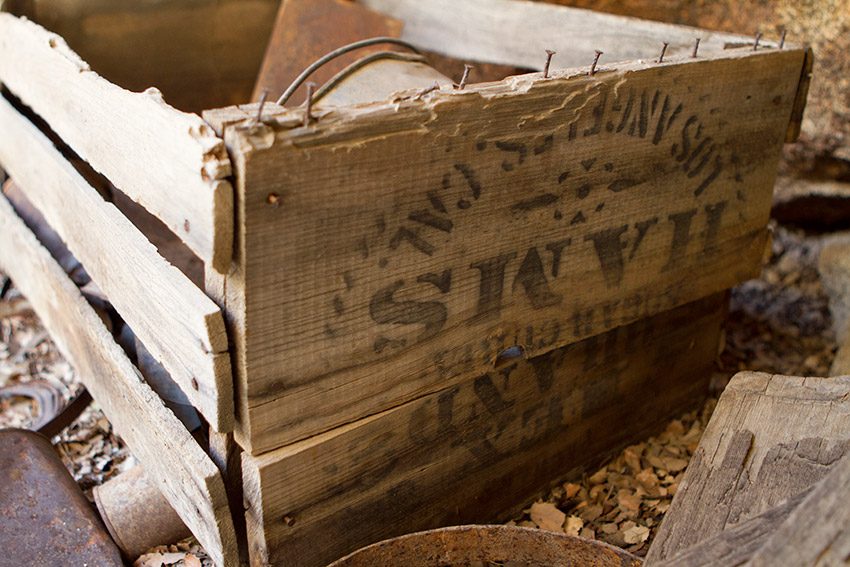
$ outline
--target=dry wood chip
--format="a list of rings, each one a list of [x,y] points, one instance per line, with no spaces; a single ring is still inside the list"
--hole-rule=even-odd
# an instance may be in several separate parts
[[[533,504],[529,513],[531,519],[539,528],[552,531],[563,531],[564,523],[566,519],[566,514],[557,508],[554,504],[538,501]]]
[[[572,498],[576,496],[582,489],[580,485],[573,483],[567,483],[563,485],[565,493],[565,498]]]
[[[628,528],[623,531],[624,540],[628,544],[634,544],[644,542],[648,539],[650,532],[650,527],[634,525]]]
[[[616,523],[610,522],[612,523],[607,523],[602,525],[601,528],[602,531],[607,534],[612,534],[617,532],[619,528],[619,527]]]
[[[584,522],[581,517],[571,516],[566,519],[564,530],[568,535],[578,536],[584,525]]]

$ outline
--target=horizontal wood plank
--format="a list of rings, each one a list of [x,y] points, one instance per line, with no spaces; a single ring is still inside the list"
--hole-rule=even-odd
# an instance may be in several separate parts
[[[646,558],[647,567],[674,556],[738,523],[766,511],[817,483],[850,451],[850,376],[827,378],[806,378],[744,372],[736,375],[724,391]]]
[[[223,272],[229,265],[232,253],[233,207],[232,185],[226,180],[230,173],[230,163],[222,142],[198,116],[181,112],[167,105],[156,89],[132,94],[98,76],[70,49],[62,38],[27,20],[0,12],[0,82],[49,123],[50,127],[79,155],[123,192],[159,218],[206,262]]]
[[[670,24],[539,2],[508,0],[434,0],[427,2],[412,0],[357,0],[360,4],[404,22],[402,38],[422,48],[464,60],[479,61],[542,70],[546,60],[545,49],[556,51],[551,64],[555,68],[589,66],[597,49],[603,51],[601,65],[641,59],[650,60],[658,58],[663,43],[668,43],[666,56],[688,56],[692,54],[696,38],[700,38],[699,53],[713,54],[723,50],[727,44],[751,43],[753,38],[685,26]],[[778,42],[765,39],[759,43],[775,47]]]
[[[319,567],[358,548],[389,537],[440,526],[498,522],[509,519],[561,477],[576,478],[611,451],[644,438],[703,399],[714,364],[725,295],[719,294],[528,360],[511,360],[494,370],[396,408],[263,455],[243,458],[244,484],[252,565]]]
[[[673,57],[663,63],[624,63],[588,76],[586,70],[551,71],[549,80],[535,73],[457,90],[448,87],[419,97],[412,91],[385,102],[327,110],[305,128],[302,111],[272,110],[262,125],[233,124],[224,133],[236,164],[240,217],[237,223],[239,273],[227,279],[227,305],[241,362],[238,368],[239,442],[256,454],[398,404],[487,370],[503,350],[518,345],[531,357],[730,287],[759,274],[776,169],[805,60],[805,50],[732,49],[705,58]]]
[[[105,202],[37,128],[4,100],[0,99],[0,162],[26,196],[40,211],[154,357],[162,363],[192,402],[217,431],[232,430],[233,416],[232,376],[224,321],[220,309],[180,271],[162,258],[154,247],[112,204]]]
[[[127,443],[154,482],[219,567],[236,565],[238,560],[235,537],[224,485],[216,467],[188,432],[151,389],[114,340],[99,317],[60,267],[15,213],[5,196],[0,196],[0,265],[31,303],[49,331],[63,355],[73,364],[77,374],[109,418],[116,431]]]

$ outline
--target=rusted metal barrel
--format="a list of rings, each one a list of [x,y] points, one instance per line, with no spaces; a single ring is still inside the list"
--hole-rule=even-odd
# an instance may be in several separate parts
[[[465,567],[473,565],[505,564],[520,567],[637,567],[643,563],[638,557],[604,543],[541,530],[511,526],[462,526],[434,530],[407,535],[374,544],[332,563],[329,567]]]
[[[96,506],[112,538],[118,545],[127,558],[134,559],[155,546],[174,543],[192,534],[168,502],[149,480],[142,466],[138,465],[92,490]]]

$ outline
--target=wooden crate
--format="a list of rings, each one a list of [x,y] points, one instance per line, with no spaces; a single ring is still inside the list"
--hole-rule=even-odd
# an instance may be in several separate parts
[[[540,72],[418,96],[412,91],[378,103],[316,111],[316,120],[304,127],[303,112],[267,105],[257,122],[257,104],[205,110],[202,117],[172,107],[198,111],[197,101],[236,101],[249,87],[276,3],[260,0],[245,3],[245,29],[210,25],[209,46],[239,45],[219,62],[215,50],[191,52],[181,65],[199,76],[194,91],[171,54],[162,89],[132,93],[97,75],[58,35],[10,14],[0,14],[0,167],[7,171],[210,425],[211,442],[206,454],[149,388],[76,289],[4,199],[0,203],[0,265],[30,298],[59,344],[148,472],[219,565],[235,564],[242,509],[233,497],[244,479],[252,563],[319,565],[381,536],[448,523],[500,518],[559,475],[580,470],[609,450],[642,436],[668,416],[697,402],[715,353],[722,291],[757,274],[766,243],[770,199],[780,148],[798,133],[812,59],[807,48],[764,40],[755,51],[747,38],[524,2],[361,2],[403,20],[406,40],[450,56],[540,69],[547,48],[558,51],[548,78]],[[216,23],[241,8],[242,2],[172,2],[167,19],[149,0],[118,7],[64,0],[61,19],[40,13],[36,2],[1,4],[63,30],[104,73],[119,66],[121,51],[90,29],[137,29],[145,37],[173,37],[176,21]],[[203,279],[168,263],[169,253],[125,206],[105,201],[95,189],[103,178],[152,214],[205,265]],[[138,57],[140,74],[153,77],[164,51]],[[514,346],[529,360],[496,368],[502,353]],[[606,52],[594,76],[587,73],[595,48]],[[216,83],[217,65],[241,70]],[[194,42],[197,26],[174,42]],[[669,44],[663,62],[656,61],[662,41]],[[691,57],[695,38],[701,37],[699,57]],[[317,548],[318,535],[335,541]]]

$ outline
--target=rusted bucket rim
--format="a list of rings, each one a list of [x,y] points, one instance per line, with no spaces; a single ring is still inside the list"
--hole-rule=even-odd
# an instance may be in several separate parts
[[[537,567],[638,567],[643,564],[639,558],[620,549],[602,542],[575,537],[560,533],[524,527],[495,525],[472,525],[444,528],[411,534],[383,541],[363,548],[333,563],[327,567],[388,567],[392,566],[419,567],[438,567],[461,566],[477,562],[496,563],[512,562]]]

